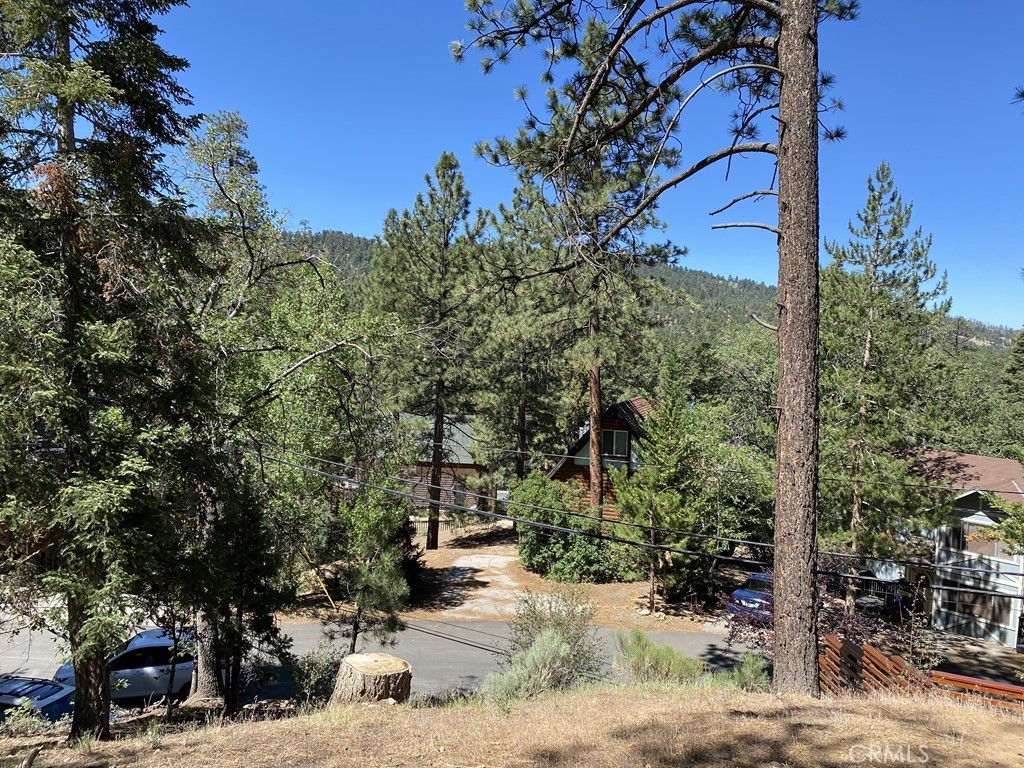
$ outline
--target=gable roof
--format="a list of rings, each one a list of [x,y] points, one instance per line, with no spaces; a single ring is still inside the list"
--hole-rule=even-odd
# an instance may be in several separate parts
[[[917,454],[913,469],[931,483],[945,485],[955,491],[961,491],[958,498],[977,491],[991,491],[1004,500],[1016,504],[1024,503],[1024,471],[1017,460],[934,450],[925,450]]]
[[[654,409],[651,403],[643,395],[638,395],[623,401],[609,406],[603,414],[603,418],[617,418],[626,423],[632,433],[644,439],[650,437],[643,426],[643,422]]]
[[[648,439],[649,435],[643,427],[643,421],[654,409],[653,405],[643,395],[638,395],[625,400],[608,406],[602,414],[602,420],[615,419],[624,422],[631,433],[642,439]],[[570,458],[574,458],[583,447],[589,444],[590,429],[589,425],[581,434],[578,440],[570,447],[566,453],[548,473],[549,477],[553,476]]]

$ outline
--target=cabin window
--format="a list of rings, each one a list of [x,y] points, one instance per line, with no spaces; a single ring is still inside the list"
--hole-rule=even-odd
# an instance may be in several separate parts
[[[993,539],[980,537],[989,531],[989,526],[985,526],[969,523],[963,523],[963,531],[964,549],[969,552],[985,556],[990,556],[994,557],[999,555],[999,542]]]
[[[602,455],[617,458],[626,458],[628,455],[628,432],[621,430],[604,430],[602,433]]]

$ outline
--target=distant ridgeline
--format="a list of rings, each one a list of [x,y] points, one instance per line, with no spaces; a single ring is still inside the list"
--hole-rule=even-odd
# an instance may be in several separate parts
[[[357,279],[364,277],[369,271],[374,248],[374,240],[335,230],[325,230],[317,232],[295,232],[286,234],[287,240],[296,243],[302,243],[305,247],[315,251],[322,251],[330,262],[345,276]]]
[[[730,329],[750,323],[752,313],[770,323],[776,322],[776,288],[750,279],[717,276],[707,272],[673,265],[653,267],[651,273],[662,280],[669,291],[655,303],[654,311],[663,324],[661,332],[666,340],[713,342]],[[323,251],[329,260],[341,273],[357,280],[368,273],[374,249],[374,240],[335,230],[326,230],[312,233],[289,233],[288,238],[294,241],[302,240],[310,247]],[[1007,349],[1016,331],[1006,327],[953,316],[949,320],[951,345],[989,351],[999,356]]]
[[[653,268],[652,273],[661,278],[673,294],[657,303],[655,310],[664,321],[666,338],[680,340],[689,339],[697,341],[712,342],[729,329],[750,323],[752,314],[773,325],[777,320],[776,288],[749,279],[717,276],[707,272],[669,265]],[[957,316],[947,318],[950,347],[987,352],[999,357],[1007,351],[1017,330]]]
[[[717,276],[707,272],[671,265],[653,267],[651,273],[662,280],[669,293],[657,301],[653,309],[663,325],[660,332],[665,340],[678,342],[691,341],[712,343],[733,328],[751,323],[751,315],[755,314],[772,324],[777,313],[775,287],[747,279]]]

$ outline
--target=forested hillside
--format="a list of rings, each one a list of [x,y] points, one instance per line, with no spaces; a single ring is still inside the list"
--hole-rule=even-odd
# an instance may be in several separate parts
[[[335,266],[342,276],[360,279],[368,273],[373,254],[374,240],[335,230],[325,230],[315,232],[298,232],[289,234],[289,240],[302,244],[311,251],[323,253],[331,264]]]
[[[771,323],[776,313],[775,287],[750,279],[731,276],[721,276],[681,265],[665,264],[651,267],[651,274],[663,282],[669,293],[656,303],[655,313],[658,321],[663,324],[660,334],[665,340],[713,342],[726,330],[750,323],[753,314]],[[290,237],[296,241],[303,241],[314,250],[322,252],[345,276],[358,279],[368,274],[374,250],[374,240],[338,230],[324,230],[310,233],[293,233]],[[951,346],[955,348],[973,347],[992,351],[997,356],[1007,349],[1017,330],[957,316],[947,318]]]

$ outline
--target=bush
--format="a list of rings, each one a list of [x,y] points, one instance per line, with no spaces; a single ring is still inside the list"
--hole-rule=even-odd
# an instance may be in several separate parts
[[[628,632],[617,632],[616,641],[618,650],[617,663],[628,670],[634,680],[640,682],[652,682],[663,681],[688,684],[699,684],[725,688],[734,688],[751,692],[767,692],[770,688],[766,658],[757,654],[744,654],[733,668],[726,672],[711,672],[704,661],[687,657],[670,646],[654,644],[640,629],[633,629]]]
[[[767,673],[767,660],[759,654],[748,653],[743,655],[737,664],[726,674],[733,685],[742,690],[752,692],[767,692],[770,688],[770,680]]]
[[[538,594],[529,592],[518,601],[515,618],[510,623],[510,644],[512,658],[531,648],[539,636],[549,630],[553,630],[568,646],[568,655],[566,661],[566,679],[570,685],[586,679],[592,679],[600,673],[605,657],[592,624],[594,611],[579,588],[566,586],[550,594]]]
[[[689,658],[670,646],[654,644],[640,629],[632,629],[627,633],[619,631],[616,635],[616,642],[618,650],[618,662],[630,673],[634,680],[644,682],[652,681],[695,682],[707,674],[707,666],[702,660]]]
[[[572,655],[570,646],[555,629],[545,629],[537,636],[529,647],[514,653],[505,671],[488,675],[481,689],[481,697],[505,707],[514,700],[530,698],[546,691],[570,687],[574,682],[572,672]]]
[[[321,642],[315,649],[297,658],[290,666],[294,681],[295,696],[300,703],[310,706],[322,706],[331,696],[340,664],[346,652],[340,647]]]
[[[70,715],[66,715],[54,724],[31,706],[30,702],[24,701],[23,702],[5,711],[0,717],[0,736],[9,736],[13,737],[37,735],[58,730],[64,730],[70,728]]]
[[[534,472],[512,489],[509,513],[513,516],[592,534],[558,532],[524,525],[520,525],[519,550],[521,564],[528,570],[559,581],[600,583],[632,579],[638,576],[637,554],[632,547],[598,538],[602,523],[596,519],[567,513],[582,508],[582,487],[551,480],[539,472]]]

